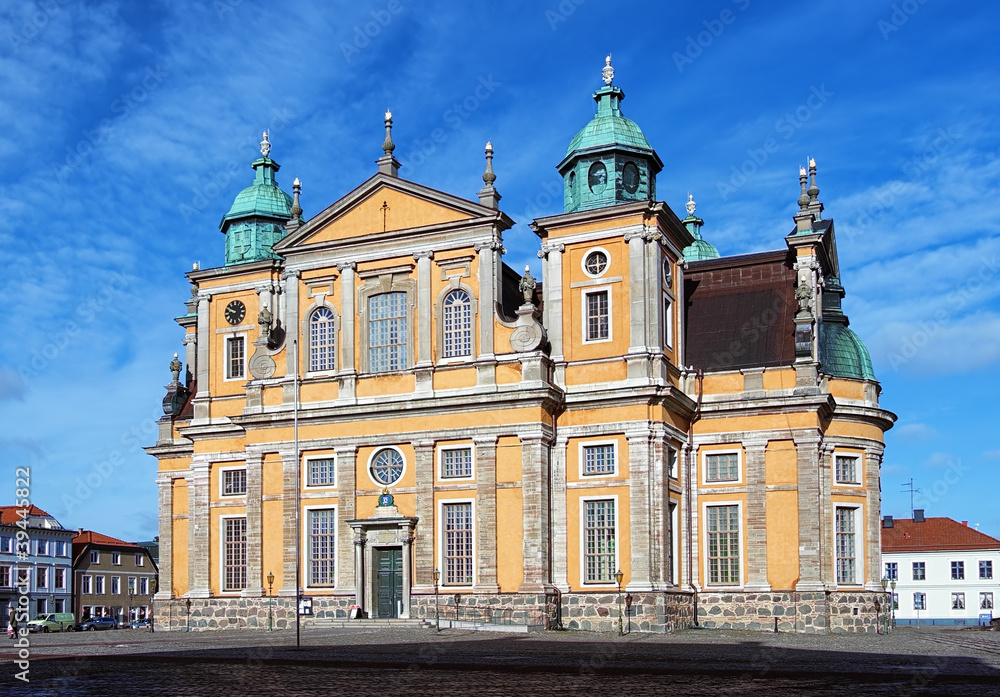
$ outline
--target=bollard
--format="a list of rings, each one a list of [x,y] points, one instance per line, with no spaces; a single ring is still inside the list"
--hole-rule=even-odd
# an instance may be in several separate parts
[[[778,633],[778,625],[779,621],[777,617],[775,617],[774,620],[774,633]]]

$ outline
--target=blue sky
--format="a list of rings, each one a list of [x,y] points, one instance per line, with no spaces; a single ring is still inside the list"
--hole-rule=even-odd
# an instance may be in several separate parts
[[[302,179],[304,212],[310,217],[371,175],[381,151],[383,111],[392,108],[401,176],[472,199],[481,185],[483,145],[492,138],[501,207],[519,223],[505,238],[510,265],[538,264],[528,220],[560,211],[558,164],[571,137],[590,119],[605,54],[611,52],[626,115],[638,122],[664,162],[656,191],[677,212],[694,193],[707,237],[724,255],[781,248],[796,209],[798,165],[815,156],[826,216],[835,218],[847,313],[871,351],[885,407],[900,415],[888,441],[883,473],[884,513],[909,517],[909,497],[901,488],[912,476],[926,514],[950,516],[1000,536],[1000,513],[994,503],[1000,479],[995,400],[1000,383],[1000,225],[994,208],[1000,183],[1000,82],[993,36],[1000,8],[919,0],[901,2],[775,3],[747,0],[675,4],[583,0],[477,3],[388,1],[266,3],[252,0],[117,2],[5,2],[0,10],[0,162],[0,248],[4,262],[0,296],[8,301],[0,344],[0,449],[5,503],[14,498],[14,467],[31,466],[32,499],[70,527],[86,527],[133,540],[156,535],[155,460],[140,449],[153,442],[170,360],[183,335],[171,318],[183,313],[190,264],[222,265],[225,240],[216,227],[237,192],[249,183],[262,129],[269,128],[281,186]]]

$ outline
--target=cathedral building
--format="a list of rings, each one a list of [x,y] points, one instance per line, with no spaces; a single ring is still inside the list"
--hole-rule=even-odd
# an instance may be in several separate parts
[[[290,196],[280,188],[266,133],[252,181],[221,220],[226,263],[188,273],[193,292],[178,323],[185,329],[183,361],[175,355],[157,442],[146,450],[158,458],[160,581],[153,609],[160,628],[265,627],[271,612],[279,629],[293,620],[296,604],[315,621],[356,615],[617,631],[624,613],[633,630],[662,631],[694,626],[811,632],[874,631],[880,617],[880,470],[884,435],[896,418],[882,407],[868,352],[844,316],[833,220],[823,217],[814,161],[801,170],[794,226],[775,251],[724,257],[704,238],[691,196],[683,219],[657,197],[656,177],[663,164],[637,124],[624,116],[608,58],[593,119],[573,137],[557,168],[564,181],[564,213],[533,220],[542,279],[504,264],[504,233],[515,223],[502,210],[488,143],[482,187],[473,201],[400,178],[388,111],[378,172],[307,221],[302,214],[298,179]]]

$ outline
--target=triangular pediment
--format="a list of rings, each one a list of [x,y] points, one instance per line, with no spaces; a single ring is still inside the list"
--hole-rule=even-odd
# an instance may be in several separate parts
[[[431,228],[437,225],[453,224],[458,221],[494,218],[500,213],[496,210],[428,187],[384,174],[377,174],[314,217],[275,246],[275,251],[284,254],[296,248],[370,239],[374,236],[409,230]]]

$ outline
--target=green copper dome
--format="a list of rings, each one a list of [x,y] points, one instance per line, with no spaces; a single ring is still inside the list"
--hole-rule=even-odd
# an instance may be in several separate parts
[[[693,199],[693,195],[689,194],[689,199],[685,206],[689,215],[681,221],[694,238],[694,242],[683,250],[684,261],[688,262],[720,258],[720,254],[715,246],[703,239],[700,230],[704,223],[703,219],[694,215],[696,204]]]
[[[821,370],[829,375],[841,377],[870,380],[876,380],[869,352],[857,334],[848,327],[849,322],[841,307],[841,302],[845,292],[838,278],[831,276],[825,279],[822,297],[822,321],[819,326],[819,347]]]
[[[593,119],[574,136],[567,149],[567,156],[575,152],[595,147],[620,146],[636,148],[651,152],[652,147],[636,123],[622,115],[619,103],[625,94],[618,88],[609,86],[596,91],[594,96],[598,103],[598,110]]]
[[[239,193],[235,199],[229,211],[223,218],[220,227],[225,226],[226,222],[250,216],[258,216],[276,218],[287,220],[291,218],[292,197],[278,187],[274,175],[281,167],[271,159],[264,157],[253,162],[252,166],[256,172],[254,182]]]

